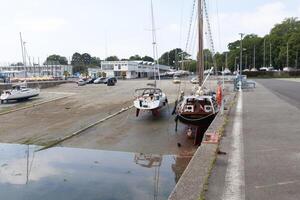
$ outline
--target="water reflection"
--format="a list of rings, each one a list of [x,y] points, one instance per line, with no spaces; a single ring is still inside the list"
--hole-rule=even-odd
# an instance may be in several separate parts
[[[38,152],[34,152],[41,147],[25,145],[0,144],[0,189],[1,199],[20,199],[24,200],[51,199],[101,199],[105,200],[130,199],[136,200],[141,199],[166,199],[175,185],[178,175],[174,168],[177,164],[176,157],[169,155],[139,154],[119,152],[67,148],[54,148]]]
[[[150,168],[154,168],[154,181],[153,198],[155,200],[157,200],[159,195],[159,182],[160,168],[162,161],[162,155],[149,154],[145,154],[141,153],[139,154],[135,154],[134,160],[136,164],[137,164],[143,167]]]

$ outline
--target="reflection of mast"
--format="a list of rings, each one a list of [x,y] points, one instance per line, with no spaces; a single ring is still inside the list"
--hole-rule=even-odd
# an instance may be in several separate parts
[[[29,178],[29,145],[27,145],[27,157],[26,162],[27,160],[26,167],[27,165],[26,170],[26,184],[28,184]]]
[[[154,167],[154,200],[156,200],[158,199],[159,187],[159,178],[160,168],[162,161],[162,155],[146,154],[141,153],[139,154],[135,154],[134,160],[136,164],[137,164],[143,167],[150,168]]]
[[[33,153],[31,162],[29,161],[30,155],[30,145],[27,145],[26,158],[26,183],[27,185],[29,183],[29,179],[31,171],[34,158],[34,150]]]

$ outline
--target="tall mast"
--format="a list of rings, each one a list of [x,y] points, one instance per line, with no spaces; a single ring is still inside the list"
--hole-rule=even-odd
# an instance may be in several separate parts
[[[204,69],[204,65],[203,48],[203,13],[202,0],[198,0],[198,28],[199,32],[198,45],[197,65],[198,73],[199,85],[201,86],[203,82]]]
[[[242,75],[242,71],[243,57],[243,38],[244,34],[242,33],[240,33],[241,38],[240,43],[240,62],[239,71],[239,75]]]
[[[26,57],[24,50],[24,45],[23,47],[24,43],[24,41],[23,43],[21,32],[19,33],[20,35],[20,39],[21,47],[22,55],[23,65],[25,72],[25,79],[27,77],[26,68],[26,60],[25,55]]]
[[[153,42],[152,43],[153,47],[153,51],[154,65],[154,72],[155,88],[157,85],[156,78],[157,66],[156,62],[157,62],[156,56],[157,52],[156,39],[156,32],[155,25],[154,16],[153,5],[153,1],[151,0],[151,11],[152,27],[152,38]],[[158,70],[158,75],[160,80],[159,72]]]

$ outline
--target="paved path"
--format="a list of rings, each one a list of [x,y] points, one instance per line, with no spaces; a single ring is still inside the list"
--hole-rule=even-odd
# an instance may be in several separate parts
[[[299,88],[299,83],[296,83],[278,80],[260,80],[256,89],[252,91],[244,91],[242,95],[243,102],[242,115],[242,123],[241,134],[236,128],[240,111],[238,108],[233,109],[231,114],[232,116],[226,131],[226,135],[223,140],[221,146],[221,150],[227,152],[227,155],[222,155],[218,156],[215,167],[209,182],[209,188],[207,194],[207,199],[217,200],[220,199],[234,199],[259,200],[263,199],[282,200],[282,199],[289,200],[300,199],[300,110],[298,106],[294,104],[298,99],[300,95]],[[231,158],[237,156],[237,151],[240,151],[240,160]],[[232,170],[237,169],[235,176],[232,179]],[[240,146],[235,143],[242,138]],[[236,183],[240,183],[240,187],[235,186]],[[245,182],[245,188],[242,186]],[[285,95],[284,99],[281,95]]]

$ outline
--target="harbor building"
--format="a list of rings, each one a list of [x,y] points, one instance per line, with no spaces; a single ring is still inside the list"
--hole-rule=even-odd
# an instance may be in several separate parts
[[[141,78],[149,77],[153,76],[155,68],[159,68],[159,73],[163,73],[171,71],[170,70],[170,66],[162,65],[156,65],[155,66],[153,62],[137,61],[102,61],[101,64],[101,68],[102,72],[105,72],[107,76],[114,76],[118,78],[124,78],[128,79]]]
[[[101,73],[102,72],[101,67],[97,66],[98,67],[88,68],[88,75],[91,77],[98,77]]]

